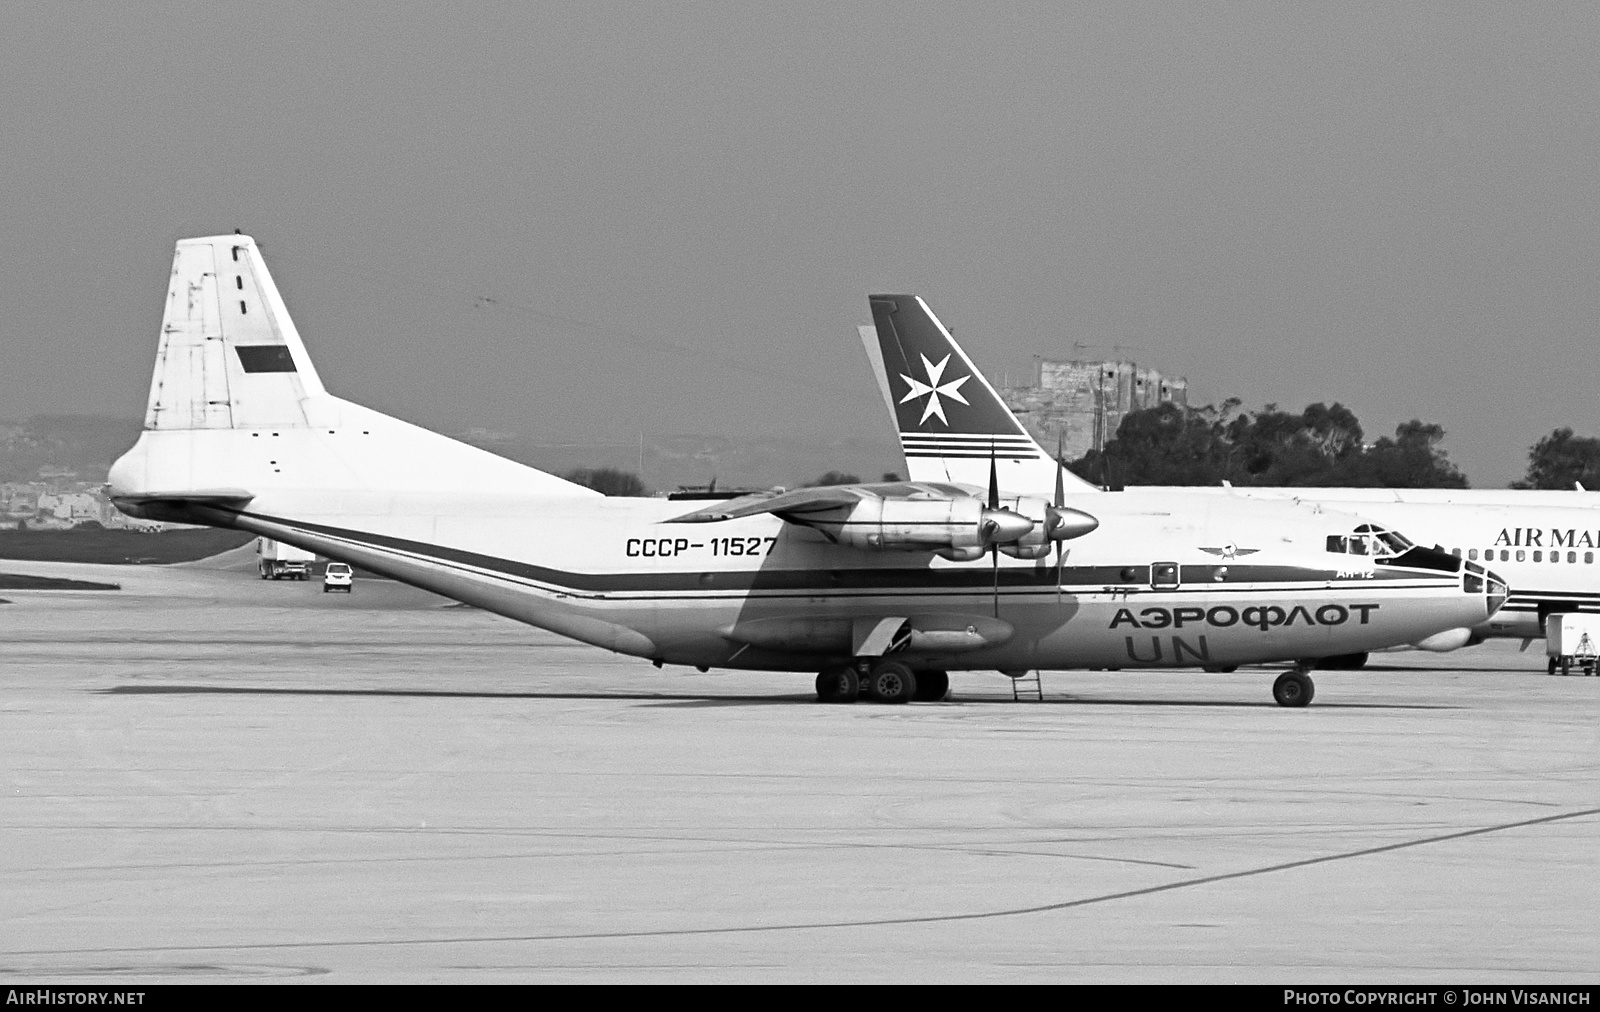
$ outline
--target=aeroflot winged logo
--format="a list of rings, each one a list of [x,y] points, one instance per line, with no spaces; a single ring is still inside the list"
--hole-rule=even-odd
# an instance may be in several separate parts
[[[1220,547],[1200,547],[1201,551],[1219,556],[1226,560],[1230,560],[1239,557],[1254,554],[1260,549],[1246,548],[1239,548],[1232,542]]]
[[[924,355],[919,355],[927,377],[926,383],[902,373],[901,377],[909,386],[909,390],[901,400],[902,405],[924,395],[928,398],[918,424],[926,423],[930,417],[935,416],[948,427],[949,423],[944,411],[941,395],[965,405],[971,404],[960,392],[960,387],[971,378],[970,374],[947,382],[941,382],[944,372],[950,361],[951,355],[947,354],[936,366]]]

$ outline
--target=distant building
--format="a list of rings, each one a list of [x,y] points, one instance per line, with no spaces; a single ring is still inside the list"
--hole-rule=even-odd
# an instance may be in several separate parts
[[[1052,453],[1062,436],[1065,459],[1070,461],[1104,447],[1128,413],[1170,402],[1187,407],[1187,379],[1171,379],[1150,368],[1124,361],[1060,361],[1035,357],[1033,384],[1006,388],[1001,394],[1025,427]]]
[[[31,518],[38,512],[38,496],[47,489],[42,484],[26,483],[7,483],[0,486],[0,500],[3,500],[4,511],[10,516],[18,518]]]
[[[91,493],[85,492],[68,492],[57,496],[57,502],[54,508],[54,515],[58,519],[73,523],[77,523],[89,520],[100,521],[103,516],[103,501]]]
[[[66,529],[88,521],[95,521],[106,527],[113,528],[155,531],[185,526],[131,518],[118,511],[108,498],[103,484],[74,483],[69,487],[52,486],[43,482],[0,483],[0,529],[17,529],[18,525],[37,530]]]

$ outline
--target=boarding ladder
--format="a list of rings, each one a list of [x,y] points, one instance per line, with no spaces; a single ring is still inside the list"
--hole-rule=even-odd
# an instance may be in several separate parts
[[[1587,632],[1584,632],[1574,650],[1573,659],[1578,662],[1582,675],[1593,675],[1597,669],[1597,660],[1600,660],[1600,652]],[[1563,675],[1568,674],[1568,665],[1563,663]]]
[[[1042,683],[1042,671],[1035,669],[1011,678],[1014,702],[1026,699],[1043,702]]]

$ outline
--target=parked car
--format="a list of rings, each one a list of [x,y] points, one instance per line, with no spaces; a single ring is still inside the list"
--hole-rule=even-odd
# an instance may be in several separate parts
[[[340,591],[351,593],[353,584],[353,570],[347,563],[329,562],[325,568],[323,592]]]

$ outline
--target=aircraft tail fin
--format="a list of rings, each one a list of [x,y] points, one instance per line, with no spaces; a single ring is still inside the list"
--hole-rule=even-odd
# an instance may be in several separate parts
[[[112,495],[129,501],[213,498],[224,491],[235,500],[275,489],[383,492],[448,489],[546,495],[595,495],[588,489],[328,394],[252,237],[238,234],[185,239],[177,243],[141,440],[112,467]]]
[[[306,400],[326,393],[253,238],[238,234],[179,240],[176,247],[145,421],[148,430],[308,427]]]
[[[874,325],[859,330],[887,406],[896,423],[911,480],[949,482],[973,486],[987,485],[992,457],[1000,486],[1010,492],[1052,494],[1057,470],[1053,457],[1036,442],[923,299],[914,295],[870,295]],[[1063,479],[1068,491],[1093,491],[1096,487],[1067,472]]]

